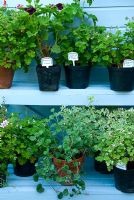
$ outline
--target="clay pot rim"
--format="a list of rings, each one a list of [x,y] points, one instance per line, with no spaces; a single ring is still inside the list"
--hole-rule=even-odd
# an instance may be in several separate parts
[[[76,162],[83,162],[84,160],[84,154],[80,154],[80,157],[76,159],[73,159],[69,162],[68,162],[65,160],[57,158],[54,156],[53,155],[53,159],[52,157],[53,161],[56,161],[56,163],[59,159],[59,163],[62,163],[67,164],[65,163],[70,164]]]

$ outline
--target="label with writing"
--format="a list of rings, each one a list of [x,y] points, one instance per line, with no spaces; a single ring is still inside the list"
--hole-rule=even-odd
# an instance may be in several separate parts
[[[68,55],[68,60],[73,62],[73,66],[75,66],[75,61],[78,61],[79,60],[78,55],[78,53],[76,52],[69,52]]]
[[[50,57],[45,57],[41,59],[41,63],[42,67],[50,68],[48,67],[53,66],[53,59]]]
[[[118,163],[116,166],[118,169],[127,170],[127,166],[126,165],[122,163]]]
[[[127,60],[124,60],[123,64],[123,68],[129,68],[134,67],[134,60],[129,59],[125,59]]]

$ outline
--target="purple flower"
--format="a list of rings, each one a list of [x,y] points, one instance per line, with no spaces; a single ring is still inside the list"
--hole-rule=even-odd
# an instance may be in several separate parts
[[[4,120],[0,125],[1,128],[4,128],[10,123],[6,120]]]
[[[57,6],[58,10],[62,10],[63,8],[63,4],[62,3],[58,3],[57,5],[56,3],[56,8]]]
[[[29,13],[29,15],[32,15],[35,11],[36,13],[36,9],[32,6],[31,7],[25,8],[24,9],[25,11]]]

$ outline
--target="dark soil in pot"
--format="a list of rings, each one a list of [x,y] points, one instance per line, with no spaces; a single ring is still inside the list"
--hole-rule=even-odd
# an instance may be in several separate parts
[[[102,174],[113,174],[113,169],[112,171],[108,171],[106,164],[103,160],[103,162],[100,162],[94,159],[94,166],[96,171]]]
[[[87,66],[65,66],[65,75],[67,88],[68,87],[72,89],[83,89],[87,88],[89,84],[89,80],[90,72],[91,67]]]
[[[14,75],[14,71],[11,69],[3,68],[5,67],[0,67],[0,89],[7,89],[11,87],[12,85],[12,83]]]
[[[134,68],[118,68],[113,66],[108,68],[109,73],[109,77],[111,90],[118,91],[131,91],[133,90],[134,82]]]
[[[38,65],[36,69],[38,78],[39,85],[39,89],[42,91],[57,91],[59,89],[59,85],[61,73],[61,67],[57,65],[49,67],[50,68],[43,67],[40,65]]]
[[[21,177],[26,177],[34,175],[36,171],[35,167],[35,163],[30,163],[32,162],[28,161],[23,165],[20,165],[16,160],[16,164],[14,168],[14,174]]]
[[[6,183],[6,175],[2,173],[0,173],[0,188],[1,188],[5,187]]]
[[[115,167],[114,173],[115,183],[115,187],[119,190],[126,193],[134,193],[134,162],[130,162],[132,163],[128,163],[127,168],[127,170],[119,169]]]

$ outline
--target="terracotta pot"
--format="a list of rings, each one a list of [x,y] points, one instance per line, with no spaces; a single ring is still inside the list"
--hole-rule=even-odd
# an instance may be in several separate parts
[[[12,69],[7,69],[3,67],[0,67],[0,89],[6,89],[11,87],[12,85],[13,78],[14,74],[14,70]]]
[[[58,159],[54,157],[53,160],[53,162],[56,168],[57,168],[58,174],[62,177],[67,176],[67,173],[61,169],[66,165],[70,167],[68,168],[75,174],[79,173],[80,170],[83,162],[84,162],[84,156],[81,156],[80,158],[73,160],[70,162],[69,163],[64,160]],[[79,163],[77,167],[75,166],[74,165],[75,162]]]

